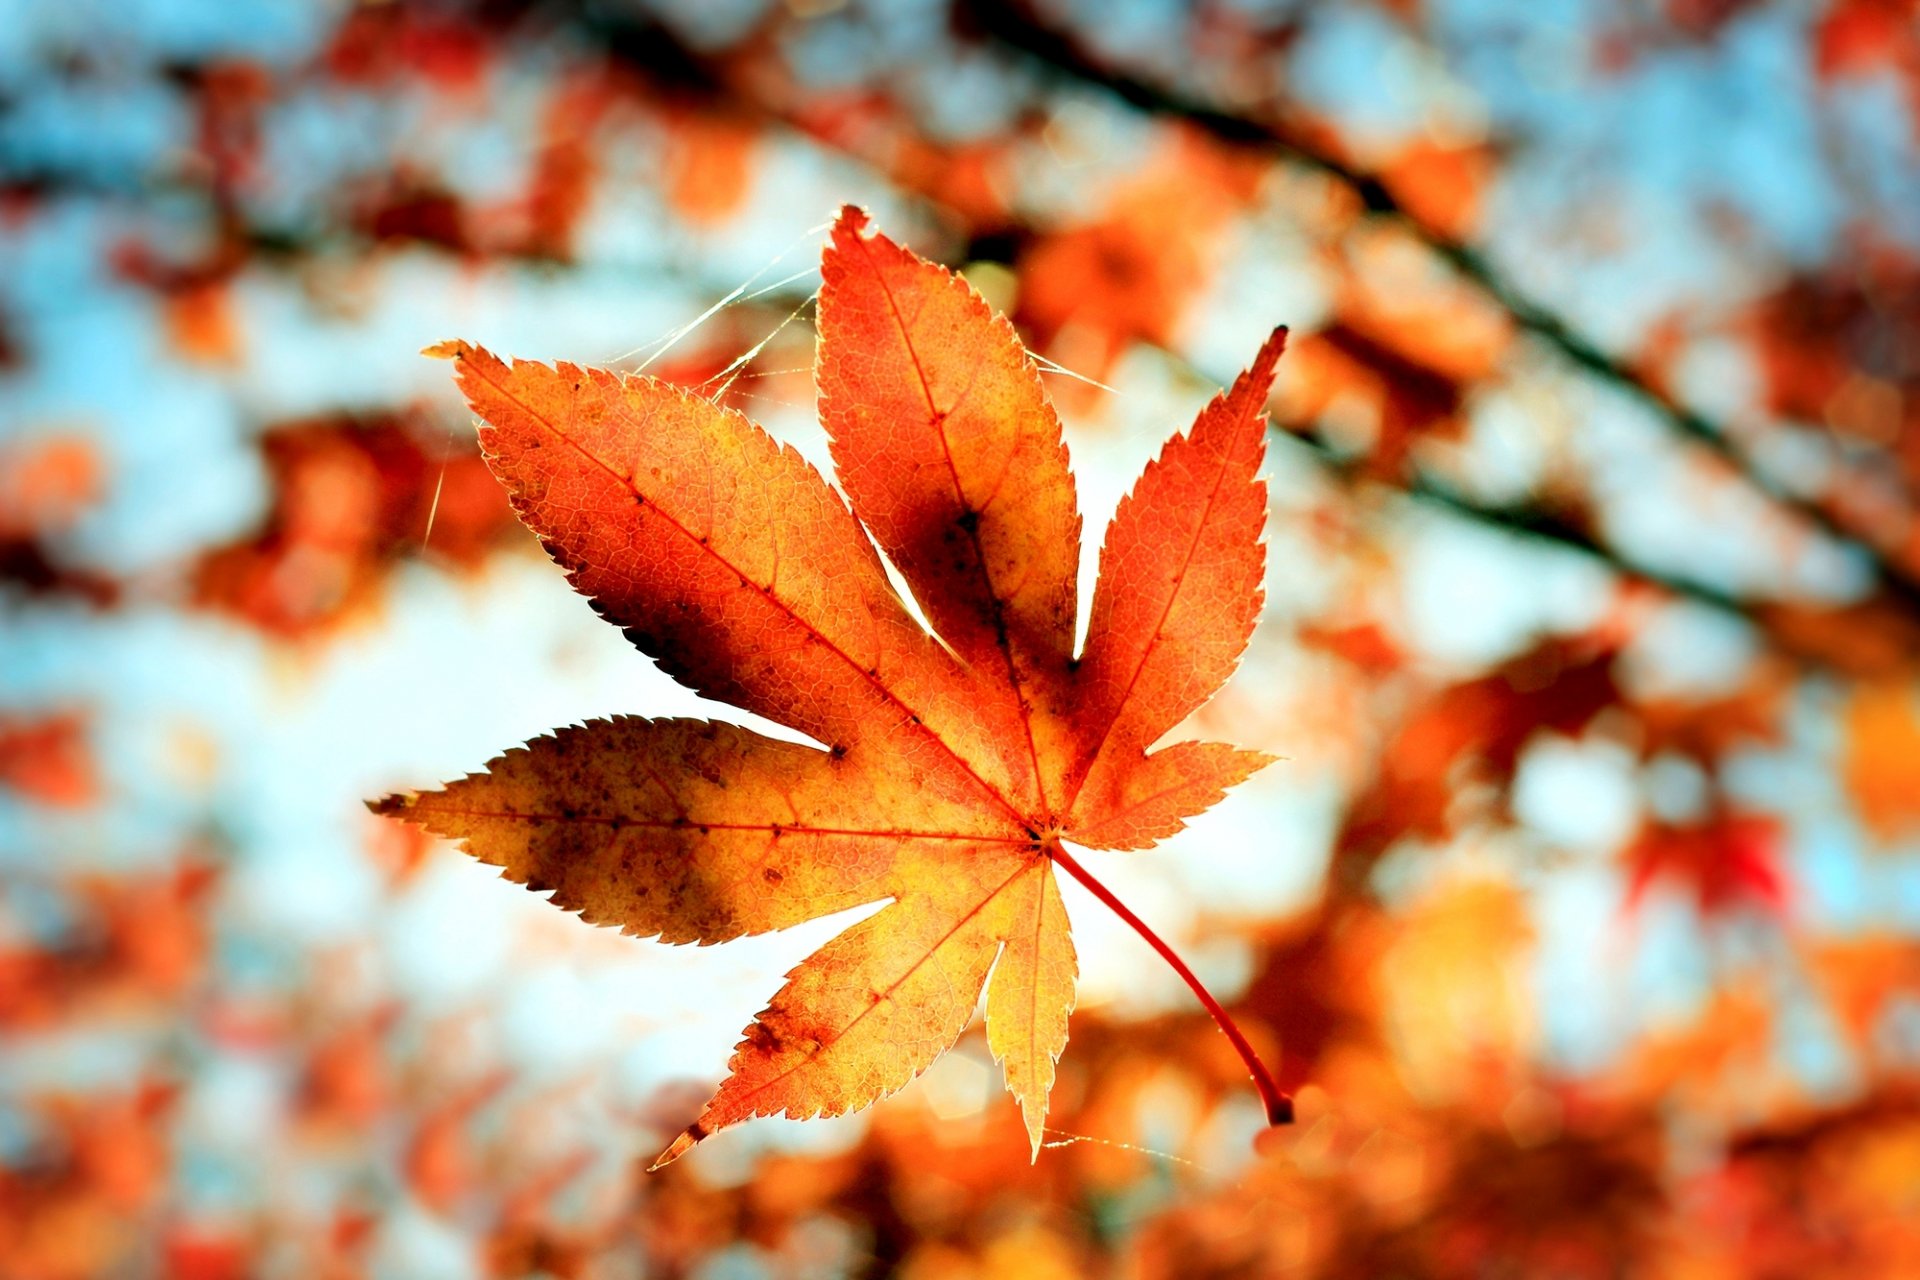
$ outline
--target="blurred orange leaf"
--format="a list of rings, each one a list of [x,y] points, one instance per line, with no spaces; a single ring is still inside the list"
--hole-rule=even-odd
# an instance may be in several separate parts
[[[58,808],[81,808],[96,802],[102,786],[87,737],[87,717],[80,712],[66,711],[42,716],[0,715],[0,785],[39,803]]]
[[[1441,144],[1423,135],[1381,168],[1379,176],[1404,209],[1426,226],[1454,240],[1468,240],[1478,224],[1484,187],[1495,172],[1495,156],[1485,144]]]
[[[0,449],[0,539],[26,538],[66,526],[101,496],[103,485],[102,463],[95,445],[83,436],[57,435],[35,441],[12,444]]]
[[[1903,680],[1860,685],[1849,698],[1842,721],[1845,738],[1843,776],[1867,827],[1884,842],[1920,825],[1920,712],[1912,685]]]
[[[1211,274],[1218,240],[1258,180],[1258,166],[1184,131],[1158,149],[1139,174],[1115,191],[1102,215],[1042,236],[1020,260],[1019,319],[1060,362],[1100,378],[1128,345],[1136,341],[1165,346],[1171,342],[1192,298]]]
[[[194,594],[200,605],[236,616],[272,634],[295,638],[327,627],[374,597],[388,570],[404,556],[428,555],[471,568],[514,526],[510,510],[477,453],[437,451],[423,426],[404,416],[365,419],[331,418],[290,423],[270,430],[262,441],[275,501],[262,530],[251,538],[209,551],[194,568]]]

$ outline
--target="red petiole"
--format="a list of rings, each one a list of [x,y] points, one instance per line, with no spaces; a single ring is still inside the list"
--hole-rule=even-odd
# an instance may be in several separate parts
[[[1293,1121],[1293,1106],[1290,1097],[1279,1089],[1269,1072],[1232,1018],[1173,949],[1106,887],[1057,844],[1048,851],[1053,860],[1138,933],[1179,975],[1199,999],[1245,1062],[1265,1106],[1270,1125],[1283,1125]]]

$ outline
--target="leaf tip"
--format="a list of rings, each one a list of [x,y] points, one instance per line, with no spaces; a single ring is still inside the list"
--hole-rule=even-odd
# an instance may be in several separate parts
[[[653,1173],[672,1163],[688,1152],[708,1134],[697,1122],[678,1135],[673,1141],[647,1168],[647,1173]]]
[[[1283,324],[1275,327],[1264,342],[1248,372],[1257,384],[1271,385],[1274,370],[1287,345],[1290,333],[1289,327]]]
[[[418,798],[418,794],[414,792],[399,792],[363,801],[369,811],[377,815],[386,817],[401,816],[414,805]]]
[[[456,360],[463,358],[473,349],[464,339],[455,338],[432,344],[421,349],[420,354],[428,358]]]
[[[865,234],[871,228],[871,220],[866,210],[852,203],[847,203],[842,206],[836,218],[833,230],[834,239],[839,240],[844,236],[849,238]]]

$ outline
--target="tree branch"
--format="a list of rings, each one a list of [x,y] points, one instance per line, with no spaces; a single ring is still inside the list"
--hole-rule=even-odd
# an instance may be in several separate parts
[[[1822,505],[1806,500],[1762,469],[1725,427],[1680,402],[1619,359],[1606,353],[1551,309],[1531,299],[1500,272],[1482,252],[1427,223],[1403,206],[1380,178],[1328,150],[1324,143],[1278,119],[1253,119],[1224,110],[1180,90],[1152,83],[1106,66],[1087,54],[1072,37],[1032,20],[1021,0],[969,0],[964,9],[977,30],[998,45],[1084,85],[1099,88],[1144,113],[1181,119],[1224,142],[1271,152],[1332,178],[1353,191],[1369,214],[1395,221],[1511,316],[1515,323],[1591,375],[1630,394],[1676,434],[1718,455],[1758,493],[1834,538],[1855,548],[1872,564],[1881,592],[1920,616],[1920,578],[1888,559],[1865,533]]]
[[[1390,487],[1420,503],[1491,528],[1581,552],[1640,582],[1743,618],[1758,629],[1776,650],[1809,665],[1828,665],[1829,657],[1773,626],[1757,602],[1637,560],[1600,540],[1585,522],[1537,505],[1488,506],[1410,463]],[[680,45],[666,29],[603,15],[584,29],[609,56],[630,66],[657,88],[688,100],[743,106],[770,124],[794,130],[877,170],[885,168],[841,139],[821,138],[798,122],[792,113],[721,64]],[[1351,181],[1374,211],[1405,217],[1376,179],[1353,172],[1284,138],[1276,129],[1182,101],[1124,79],[1108,83],[1104,73],[1090,68],[1112,91],[1141,109],[1183,115],[1233,142],[1278,148]],[[355,233],[345,227],[299,228],[261,227],[237,221],[228,228],[252,255],[289,267]],[[1310,430],[1276,431],[1274,437],[1308,456],[1327,474],[1349,485],[1365,479],[1356,466]],[[41,185],[54,191],[86,190],[105,199],[121,193],[90,189],[83,177],[63,173],[40,174]],[[1032,27],[1041,50],[1081,59],[1062,38]],[[1220,381],[1171,353],[1164,353],[1200,381]],[[983,13],[1006,11],[1004,4],[989,0],[977,6]],[[778,290],[763,301],[770,304],[798,302]],[[1591,354],[1604,370],[1619,369],[1596,351]],[[1012,229],[1013,245],[1031,232],[1019,226]],[[1011,246],[1000,245],[986,257],[1008,256]],[[526,256],[507,250],[501,257]],[[445,248],[423,242],[428,250]],[[1911,603],[1901,595],[1893,603]]]
[[[1487,527],[1589,555],[1623,575],[1675,597],[1691,600],[1738,617],[1756,628],[1774,650],[1802,665],[1831,666],[1831,656],[1772,626],[1756,602],[1638,560],[1603,542],[1582,522],[1536,506],[1490,507],[1409,463],[1396,489],[1419,503]],[[840,138],[823,137],[805,126],[786,105],[766,95],[764,83],[679,44],[669,32],[649,25],[639,41],[616,22],[611,30],[595,30],[612,57],[623,57],[625,50],[643,46],[648,52],[642,71],[663,60],[674,63],[678,89],[690,97],[747,108],[772,125],[794,131],[886,176],[886,165]],[[1328,474],[1349,484],[1362,479],[1355,467],[1312,431],[1274,431],[1274,439],[1292,445]],[[1229,116],[1204,112],[1228,138],[1272,144],[1268,129]],[[987,252],[974,257],[1005,258],[1031,230],[1017,225]],[[1176,353],[1161,351],[1198,381],[1226,385],[1207,371],[1195,369]],[[924,191],[904,187],[921,200],[938,203]]]

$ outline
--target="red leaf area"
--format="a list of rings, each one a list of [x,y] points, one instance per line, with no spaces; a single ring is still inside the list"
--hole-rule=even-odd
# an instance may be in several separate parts
[[[262,441],[274,502],[263,528],[251,538],[209,551],[194,569],[193,594],[199,605],[241,618],[271,634],[294,638],[324,629],[371,602],[390,568],[404,557],[426,554],[467,567],[477,566],[514,521],[479,456],[435,447],[430,429],[401,416],[369,419],[331,418],[285,424],[268,432]]]

